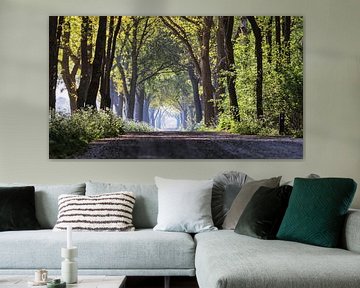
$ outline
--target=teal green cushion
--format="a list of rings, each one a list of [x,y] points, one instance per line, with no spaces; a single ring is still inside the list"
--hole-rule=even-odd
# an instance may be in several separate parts
[[[342,228],[346,214],[354,196],[357,184],[352,179],[344,178],[323,178],[313,179],[295,178],[293,189],[286,212],[276,237],[281,240],[295,241],[325,247],[337,247],[339,243]]]

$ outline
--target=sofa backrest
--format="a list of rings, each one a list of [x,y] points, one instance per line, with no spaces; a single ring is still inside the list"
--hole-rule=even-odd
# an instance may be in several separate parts
[[[35,202],[36,216],[41,228],[46,229],[52,229],[55,225],[57,220],[58,212],[58,197],[62,194],[85,195],[85,183],[77,184],[48,185],[45,184],[41,185],[35,184],[7,183],[0,183],[0,186],[6,187],[31,186],[35,186]]]
[[[143,228],[153,228],[157,224],[158,204],[158,195],[157,188],[155,184],[130,184],[114,183],[92,182],[91,181],[86,183],[86,195],[96,195],[105,193],[125,191],[130,191],[135,194],[136,198],[135,204],[133,212],[133,223],[136,229]]]
[[[360,209],[350,209],[347,214],[345,219],[342,237],[341,242],[342,240],[342,248],[346,249],[353,252],[360,253]]]

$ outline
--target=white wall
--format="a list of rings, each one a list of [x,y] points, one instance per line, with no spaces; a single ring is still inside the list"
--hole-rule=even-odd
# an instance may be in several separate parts
[[[0,0],[0,182],[72,183],[89,180],[139,182],[152,182],[155,175],[167,177],[196,178],[209,178],[223,170],[237,170],[244,171],[256,178],[280,175],[287,179],[297,176],[304,176],[313,172],[325,176],[340,176],[354,178],[360,184],[360,32],[360,1],[356,0],[339,1],[335,0],[202,0],[167,0],[63,0],[59,1],[41,0]],[[304,76],[305,128],[305,151],[303,160],[262,160],[80,160],[48,160],[48,15],[303,15],[305,22],[305,55]],[[353,207],[360,207],[359,189]]]

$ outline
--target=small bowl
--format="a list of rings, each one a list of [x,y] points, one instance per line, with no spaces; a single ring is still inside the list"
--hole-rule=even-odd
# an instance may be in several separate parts
[[[47,288],[66,288],[66,282],[61,282],[61,280],[59,279],[54,279],[54,280],[47,283]]]

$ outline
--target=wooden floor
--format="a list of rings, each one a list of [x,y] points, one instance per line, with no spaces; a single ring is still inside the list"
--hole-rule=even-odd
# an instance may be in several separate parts
[[[146,288],[163,288],[164,286],[164,277],[136,277],[128,276],[126,282],[126,288],[133,288],[137,287]],[[173,288],[196,288],[200,287],[198,285],[195,277],[171,277],[170,280],[170,287]]]

